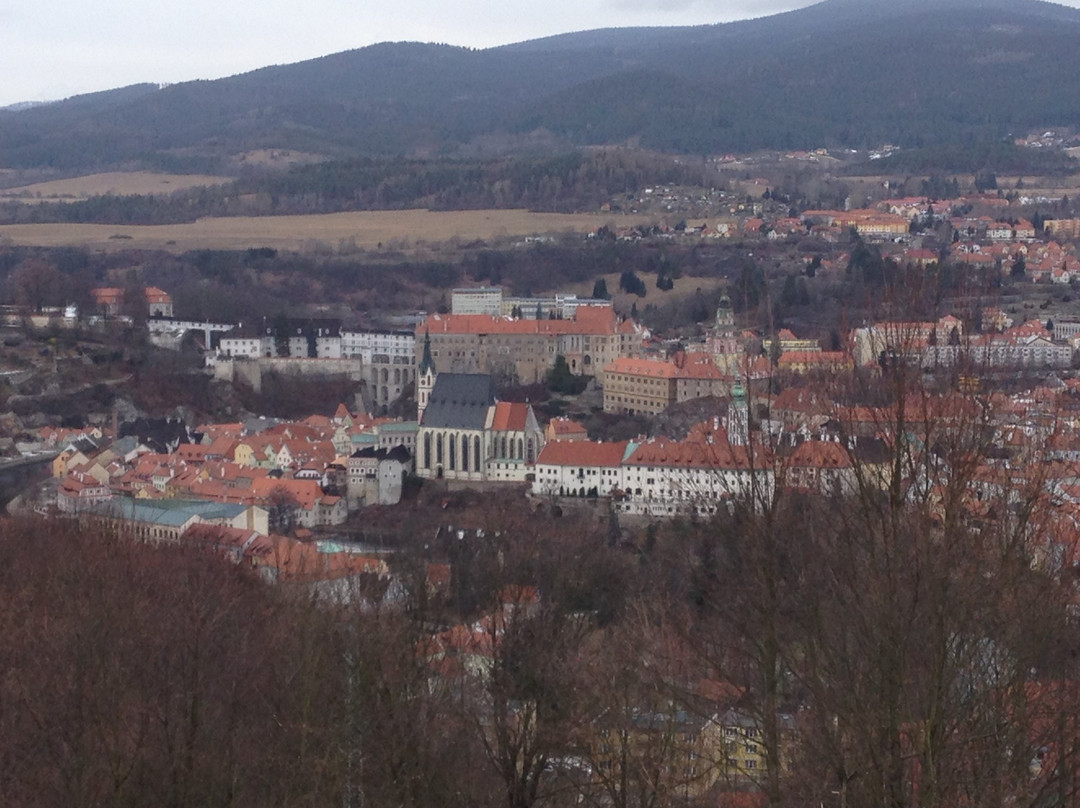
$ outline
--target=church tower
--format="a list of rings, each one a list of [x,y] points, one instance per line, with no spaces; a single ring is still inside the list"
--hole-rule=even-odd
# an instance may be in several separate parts
[[[422,422],[423,414],[427,406],[437,373],[431,352],[430,333],[425,329],[424,347],[421,362],[417,369],[416,386],[417,410],[417,419],[418,423]]]
[[[728,422],[727,426],[729,441],[732,446],[746,446],[749,442],[749,406],[747,394],[741,380],[737,374],[731,394],[731,401],[729,405]]]
[[[725,294],[720,300],[715,316],[714,327],[716,336],[720,338],[733,336],[735,329],[734,312],[730,298]]]
[[[720,299],[715,317],[714,326],[707,340],[707,347],[716,364],[721,370],[729,373],[735,371],[743,354],[742,347],[736,333],[734,313],[730,298],[726,294]]]

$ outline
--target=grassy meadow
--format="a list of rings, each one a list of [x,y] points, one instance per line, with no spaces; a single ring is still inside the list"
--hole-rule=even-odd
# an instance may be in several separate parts
[[[342,249],[389,247],[402,249],[457,240],[463,242],[552,234],[585,233],[613,221],[612,214],[571,214],[539,213],[522,210],[484,210],[437,212],[422,210],[371,211],[313,215],[207,218],[184,224],[139,226],[53,223],[0,225],[0,243],[28,246],[77,246],[100,250],[161,249],[178,252],[194,249],[244,249],[260,247],[300,251],[336,251]],[[620,226],[647,222],[646,217],[618,216]]]
[[[120,195],[162,195],[195,187],[219,185],[231,182],[232,178],[206,175],[176,175],[146,171],[133,172],[107,172],[72,178],[46,181],[0,190],[0,203],[13,201],[29,203],[78,201],[105,194]]]

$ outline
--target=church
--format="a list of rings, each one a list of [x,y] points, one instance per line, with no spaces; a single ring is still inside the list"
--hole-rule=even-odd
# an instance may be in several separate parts
[[[424,352],[417,374],[418,431],[416,472],[421,478],[476,482],[529,482],[545,438],[530,404],[498,401],[494,383],[491,375],[464,373],[437,373],[431,354],[429,338],[425,337]]]

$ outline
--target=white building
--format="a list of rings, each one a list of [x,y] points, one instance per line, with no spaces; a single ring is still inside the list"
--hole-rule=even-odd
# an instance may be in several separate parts
[[[365,505],[395,505],[400,503],[405,475],[412,470],[412,457],[410,452],[401,445],[392,449],[370,447],[357,450],[348,460],[348,501],[350,509]]]
[[[219,353],[223,356],[233,358],[256,358],[276,355],[274,341],[272,337],[228,335],[221,338],[219,344]]]
[[[385,407],[402,396],[406,387],[416,380],[416,336],[410,332],[380,331],[342,331],[341,336],[341,350],[344,357],[359,358],[364,366],[364,377],[372,391],[373,405]]]
[[[622,462],[634,445],[628,442],[555,441],[547,444],[541,452],[536,465],[532,494],[540,496],[590,496],[608,497],[621,488],[622,480]]]
[[[502,289],[498,287],[476,287],[472,288],[460,288],[452,290],[451,303],[451,314],[469,315],[482,314],[492,316],[500,316],[502,307]]]
[[[419,431],[417,439],[417,473],[420,477],[468,481],[525,482],[533,472],[534,464],[544,444],[545,438],[529,403],[497,402],[492,378],[488,375],[442,373],[435,375],[429,390],[429,377],[426,373],[418,386]]]
[[[385,331],[341,331],[341,350],[344,357],[352,358],[359,357],[366,364],[374,364],[411,365],[414,361],[416,353],[416,338],[413,332]]]
[[[537,462],[532,492],[536,496],[611,497],[618,512],[636,515],[669,516],[695,513],[701,515],[713,515],[728,501],[739,500],[760,508],[772,500],[776,479],[769,452],[730,444],[725,430],[717,424],[712,427],[700,424],[686,441],[654,439],[643,442],[595,443],[583,442],[553,442],[546,445]]]

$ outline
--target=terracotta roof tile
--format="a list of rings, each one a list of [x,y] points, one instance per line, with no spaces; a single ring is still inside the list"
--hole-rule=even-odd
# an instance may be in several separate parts
[[[529,405],[525,403],[509,402],[498,402],[495,406],[494,419],[492,425],[492,430],[503,431],[520,431],[526,429]]]
[[[619,467],[629,445],[628,441],[616,442],[596,443],[585,441],[552,441],[545,445],[537,461],[537,465]]]

